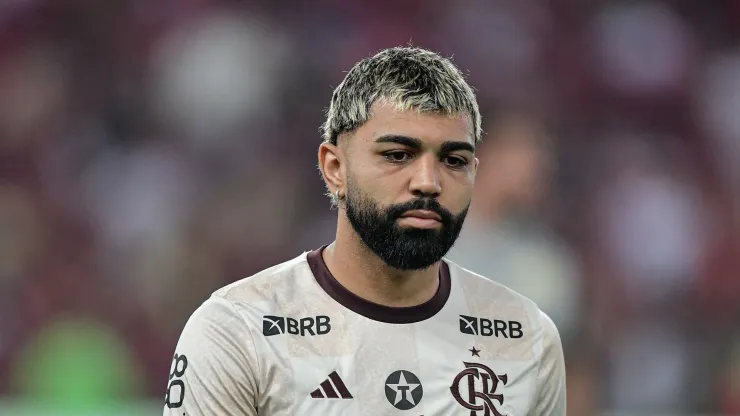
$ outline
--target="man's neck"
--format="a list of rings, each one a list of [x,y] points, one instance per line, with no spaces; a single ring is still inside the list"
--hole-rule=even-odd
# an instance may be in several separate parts
[[[439,285],[439,262],[424,270],[405,271],[391,268],[366,247],[348,223],[340,219],[338,226],[336,240],[324,250],[323,257],[327,267],[340,284],[351,292],[364,299],[384,306],[401,307],[406,307],[419,305],[431,299],[437,292]]]

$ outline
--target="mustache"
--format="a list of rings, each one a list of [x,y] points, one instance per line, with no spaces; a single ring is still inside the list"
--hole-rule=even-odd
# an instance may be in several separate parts
[[[453,222],[454,216],[450,211],[441,206],[441,205],[436,199],[430,198],[417,198],[404,203],[393,205],[388,209],[387,213],[390,218],[396,219],[401,217],[405,213],[412,210],[426,210],[434,212],[440,216],[444,224],[449,224]]]

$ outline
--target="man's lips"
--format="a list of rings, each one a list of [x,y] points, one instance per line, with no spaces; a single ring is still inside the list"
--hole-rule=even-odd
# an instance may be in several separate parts
[[[407,217],[441,221],[442,219],[440,215],[432,211],[426,210],[411,210],[404,213],[401,217],[404,218],[409,218]]]

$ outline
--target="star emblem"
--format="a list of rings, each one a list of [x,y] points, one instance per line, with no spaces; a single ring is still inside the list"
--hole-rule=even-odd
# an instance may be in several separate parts
[[[420,383],[408,383],[402,371],[401,372],[398,383],[394,384],[387,384],[386,386],[392,389],[395,393],[395,400],[394,405],[398,405],[403,399],[409,402],[414,406],[417,404],[414,399],[412,394],[410,394],[420,387]]]
[[[477,350],[474,346],[472,349],[468,350],[469,351],[472,353],[472,356],[480,357],[479,353],[480,353],[481,350]]]

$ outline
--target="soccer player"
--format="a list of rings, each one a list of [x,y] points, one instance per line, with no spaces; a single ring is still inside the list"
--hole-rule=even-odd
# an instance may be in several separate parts
[[[460,232],[471,198],[478,163],[474,151],[481,138],[481,118],[474,93],[459,70],[447,59],[420,48],[389,48],[356,64],[333,93],[318,154],[321,173],[338,212],[336,241],[218,290],[196,310],[185,325],[172,362],[163,414],[171,416],[386,415],[534,416],[565,415],[565,371],[560,337],[554,324],[533,302],[502,286],[443,259]]]

